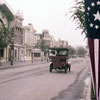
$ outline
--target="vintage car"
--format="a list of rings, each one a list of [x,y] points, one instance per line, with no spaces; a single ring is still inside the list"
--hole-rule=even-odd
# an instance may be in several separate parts
[[[66,74],[69,69],[70,72],[71,68],[71,63],[67,60],[69,59],[68,54],[68,50],[69,52],[68,48],[49,48],[49,59],[51,63],[50,64],[49,70],[51,73],[53,69],[60,70],[64,70],[65,72]]]

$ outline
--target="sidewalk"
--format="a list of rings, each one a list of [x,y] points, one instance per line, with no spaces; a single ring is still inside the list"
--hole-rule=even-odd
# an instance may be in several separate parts
[[[35,60],[34,60],[32,64],[32,61],[28,61],[22,62],[18,61],[20,62],[14,62],[12,66],[11,66],[10,62],[5,63],[7,62],[5,62],[1,64],[0,69],[1,70],[11,68],[21,67],[29,65],[39,64],[46,63],[48,61]]]

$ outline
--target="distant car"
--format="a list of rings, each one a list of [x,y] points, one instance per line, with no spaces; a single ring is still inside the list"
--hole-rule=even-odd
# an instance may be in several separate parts
[[[49,54],[49,58],[51,63],[49,69],[50,72],[52,72],[53,69],[56,69],[56,70],[64,70],[66,74],[67,73],[67,71],[70,71],[71,70],[71,62],[68,61],[69,57],[68,57],[68,52],[69,51],[68,48],[49,48],[50,53],[53,53],[53,56]],[[55,52],[55,53],[54,53]],[[55,55],[54,55],[55,54]]]

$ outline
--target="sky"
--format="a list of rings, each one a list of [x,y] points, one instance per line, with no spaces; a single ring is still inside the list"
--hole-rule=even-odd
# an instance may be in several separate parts
[[[70,13],[69,15],[70,9],[74,4],[74,1],[76,0],[6,0],[6,1],[10,6],[15,13],[19,10],[21,14],[22,14],[24,19],[23,24],[24,25],[28,25],[28,23],[31,23],[35,29],[36,29],[39,34],[40,32],[41,34],[42,30],[47,29],[49,30],[49,34],[51,35],[57,40],[59,39],[68,41],[68,44],[75,47],[78,46],[85,46],[86,44],[86,40],[84,35],[81,35],[81,30],[76,30],[77,24],[71,19],[70,18]],[[66,15],[67,12],[67,17]]]

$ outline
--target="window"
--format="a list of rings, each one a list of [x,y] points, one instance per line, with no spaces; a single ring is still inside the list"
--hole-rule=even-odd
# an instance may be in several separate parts
[[[34,57],[40,57],[41,56],[40,53],[34,53]]]

